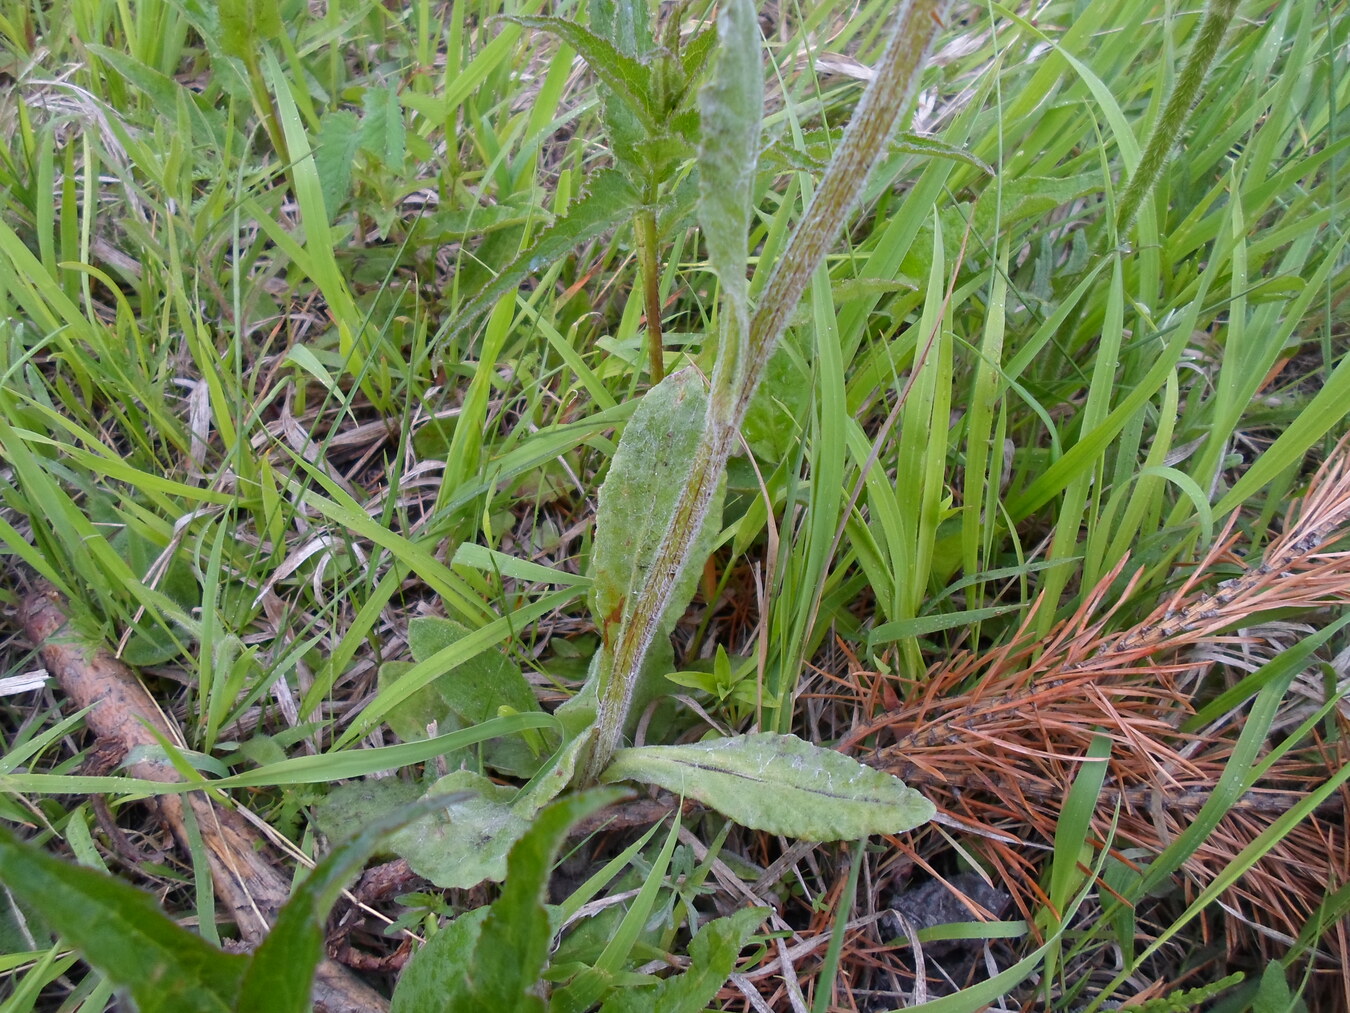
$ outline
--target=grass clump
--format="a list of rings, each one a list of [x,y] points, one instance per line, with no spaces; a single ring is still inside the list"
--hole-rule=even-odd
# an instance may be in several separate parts
[[[1126,5],[1112,0],[1013,7],[923,3],[757,10],[750,5],[534,4],[146,4],[78,3],[0,8],[5,75],[0,201],[0,534],[7,618],[1,859],[5,1010],[104,1008],[122,988],[140,1008],[307,1007],[312,990],[334,1009],[415,1008],[450,994],[465,1008],[764,1009],[1012,1008],[1348,1008],[1345,651],[1348,368],[1343,13],[1337,4]],[[142,924],[135,976],[178,973],[180,992],[137,988],[114,940]],[[670,789],[618,802],[605,773]],[[103,872],[155,892],[162,921]],[[43,876],[64,904],[36,904],[26,884]],[[68,914],[102,912],[102,932]]]

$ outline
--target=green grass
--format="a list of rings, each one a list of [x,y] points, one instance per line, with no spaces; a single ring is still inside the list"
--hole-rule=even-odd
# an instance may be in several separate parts
[[[454,731],[395,732],[438,679],[502,655],[550,712],[577,691],[602,637],[587,607],[597,492],[659,355],[666,374],[692,363],[710,377],[728,310],[695,215],[689,151],[652,176],[645,265],[630,209],[587,206],[616,144],[594,74],[531,17],[553,13],[588,24],[586,9],[507,3],[284,3],[240,42],[208,4],[93,0],[26,6],[0,4],[0,357],[0,597],[9,616],[40,578],[57,587],[87,634],[139,668],[202,777],[244,775],[218,794],[292,846],[285,879],[329,846],[316,828],[330,785],[388,768],[372,748]],[[716,544],[660,675],[682,671],[643,726],[648,743],[697,738],[706,728],[690,701],[731,731],[789,731],[826,746],[921,701],[941,666],[967,649],[991,657],[1021,633],[1046,643],[1104,585],[1103,637],[1131,628],[1171,596],[1231,519],[1251,560],[1291,525],[1290,508],[1350,417],[1347,91],[1344,4],[1242,2],[1196,96],[1165,117],[1205,14],[1201,6],[1100,0],[1040,6],[958,5],[924,77],[914,139],[895,143],[865,186],[863,206],[808,283],[739,432]],[[1209,881],[1188,880],[1207,845],[1198,831],[1166,843],[1108,834],[1111,785],[1066,754],[1053,831],[981,809],[1002,831],[1027,840],[1015,870],[977,836],[928,829],[878,851],[824,844],[774,891],[789,948],[892,903],[905,853],[948,876],[975,863],[1022,899],[995,978],[933,1008],[976,1009],[1002,995],[1063,1010],[1200,986],[1246,970],[1214,1008],[1240,1010],[1289,986],[1315,1010],[1346,1003],[1331,971],[1344,943],[1321,935],[1346,913],[1345,819],[1302,799],[1247,830]],[[164,837],[91,756],[94,743],[53,689],[7,696],[0,714],[0,816],[54,855],[125,875],[211,939],[234,931],[213,901],[204,857],[118,843],[90,799],[96,789],[126,832]],[[686,954],[700,920],[747,904],[731,886],[779,856],[778,842],[704,815],[655,836],[587,886],[605,905],[566,930],[550,972],[574,1009],[662,954]],[[813,69],[826,52],[874,65],[892,5],[785,7],[765,23],[766,147],[751,185],[748,293],[760,301],[862,91],[857,81]],[[1338,626],[1290,673],[1249,674],[1337,618],[1326,603],[1244,616],[1304,625],[1258,630],[1246,668],[1232,654],[1186,685],[1172,725],[1197,710],[1238,737],[1197,826],[1232,817],[1271,753],[1300,760],[1307,780],[1263,787],[1330,793],[1344,773],[1343,632]],[[0,921],[0,1011],[104,1008],[113,987],[11,898]],[[1266,924],[1255,894],[1220,893],[1303,832],[1332,835],[1320,893],[1299,895],[1300,925]],[[859,956],[869,937],[831,937],[796,965],[814,1009],[849,1008],[888,980]],[[496,895],[456,893],[381,909],[419,936]],[[452,618],[468,635],[431,654],[410,645],[410,619]],[[389,761],[415,795],[440,775],[436,756],[414,746]],[[15,625],[3,645],[4,676],[42,667]],[[549,720],[502,713],[520,740],[555,747]],[[441,764],[495,770],[490,744],[473,743]],[[712,17],[697,3],[680,9],[685,50]],[[941,775],[961,784],[970,771],[944,768],[920,784],[955,812]],[[660,346],[643,318],[650,303],[662,307]],[[716,1008],[745,1009],[733,988]],[[603,861],[633,842],[610,838]]]

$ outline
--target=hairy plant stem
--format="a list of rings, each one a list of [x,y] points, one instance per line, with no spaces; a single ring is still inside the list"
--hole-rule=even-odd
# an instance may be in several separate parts
[[[636,244],[642,278],[646,323],[650,378],[653,385],[664,379],[663,341],[660,319],[659,267],[657,260],[658,239],[655,213],[645,208],[636,216],[635,225]]]
[[[899,7],[886,49],[812,201],[772,273],[752,322],[744,358],[735,353],[742,337],[734,326],[725,328],[712,380],[704,433],[691,462],[687,480],[647,577],[631,601],[616,639],[611,670],[601,683],[592,744],[581,774],[581,783],[593,783],[608,765],[619,744],[645,656],[652,643],[683,566],[702,564],[689,554],[707,518],[743,418],[775,348],[810,279],[837,238],[857,202],[871,170],[884,153],[902,114],[911,106],[925,61],[944,20],[950,0],[909,0]]]

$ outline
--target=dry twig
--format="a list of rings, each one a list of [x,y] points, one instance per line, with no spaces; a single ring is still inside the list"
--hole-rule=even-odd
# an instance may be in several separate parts
[[[39,648],[44,664],[77,708],[92,707],[84,720],[103,748],[113,747],[121,756],[138,747],[157,752],[159,745],[154,732],[175,743],[183,741],[131,670],[105,649],[83,640],[71,631],[66,606],[57,593],[49,588],[32,593],[21,602],[20,619],[28,639]],[[191,807],[207,851],[216,895],[236,921],[244,941],[251,946],[260,942],[289,893],[289,880],[251,827],[236,811],[216,805],[202,793],[158,796],[152,804],[185,851],[189,846],[183,820],[183,806]],[[334,1013],[372,1013],[389,1009],[387,1001],[336,962],[324,959],[317,970],[313,987],[314,1009]],[[131,777],[148,780],[177,781],[181,779],[167,762],[139,758],[126,766]]]

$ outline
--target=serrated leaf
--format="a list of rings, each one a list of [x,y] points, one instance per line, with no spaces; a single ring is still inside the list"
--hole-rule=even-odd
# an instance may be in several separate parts
[[[936,811],[932,803],[898,779],[835,751],[810,744],[792,735],[760,733],[679,746],[652,746],[617,750],[601,781],[633,780],[658,785],[676,794],[698,799],[745,827],[815,841],[861,838],[872,834],[904,832],[930,820]]]
[[[803,436],[808,418],[807,411],[811,396],[811,380],[785,345],[780,345],[768,362],[763,379],[753,395],[741,428],[742,435],[752,452],[762,461],[776,463],[785,459],[790,450]]]
[[[702,926],[690,941],[688,970],[649,986],[618,991],[602,1006],[601,1013],[699,1013],[711,1002],[732,971],[740,951],[769,912],[762,908],[745,908],[728,917],[716,919]]]
[[[331,224],[351,192],[353,166],[360,143],[360,122],[355,113],[347,110],[329,111],[321,118],[314,146],[313,155],[326,210]]]
[[[619,51],[631,57],[641,59],[651,51],[653,45],[650,30],[650,13],[645,0],[591,0],[589,6],[592,28],[596,34],[611,42]]]
[[[576,246],[631,218],[632,212],[642,204],[641,197],[619,171],[610,169],[597,172],[590,178],[587,192],[570,205],[566,216],[539,232],[533,245],[494,275],[457,312],[455,321],[443,339],[444,344],[452,344],[473,326],[502,297],[517,287],[525,278],[551,262],[563,256]]]
[[[546,227],[555,220],[549,212],[531,202],[528,195],[518,194],[500,204],[452,210],[439,210],[422,216],[417,223],[419,236],[432,244],[446,244],[484,236],[504,229],[522,226],[528,223],[542,223]],[[470,544],[463,543],[461,550]]]
[[[397,91],[390,87],[368,87],[363,94],[363,115],[360,126],[359,146],[377,158],[384,166],[394,169],[401,168],[405,159],[406,149],[406,133],[402,108]]]
[[[219,951],[198,936],[178,926],[160,911],[149,895],[105,873],[63,862],[17,839],[11,832],[0,826],[0,879],[14,896],[41,913],[44,920],[118,988],[127,990],[140,1013],[229,1013],[234,1010],[249,958]]]
[[[280,36],[283,30],[279,5],[273,0],[220,0],[219,6],[220,42],[222,49],[229,55],[250,62],[255,60],[260,45]]]
[[[692,459],[705,430],[707,395],[702,378],[691,366],[669,376],[645,394],[625,428],[598,496],[591,568],[593,583],[590,599],[592,613],[605,645],[612,645],[635,589],[645,582],[661,539],[670,526],[678,496],[688,480]],[[685,565],[660,624],[661,633],[669,633],[691,599],[700,573],[697,566]],[[715,505],[691,558],[706,558],[719,529],[720,507]]]
[[[356,822],[359,832],[337,845],[296,888],[279,913],[271,931],[253,956],[244,979],[238,1003],[238,1010],[266,1010],[270,1013],[308,1013],[312,1008],[311,987],[314,971],[323,956],[326,919],[345,884],[352,879],[388,834],[429,810],[453,802],[453,798],[438,798],[405,805],[379,818]]]
[[[505,15],[504,19],[536,30],[549,32],[568,44],[580,55],[600,81],[637,117],[648,130],[657,130],[661,126],[658,111],[654,108],[651,70],[634,56],[624,53],[613,43],[572,20],[550,16]]]

